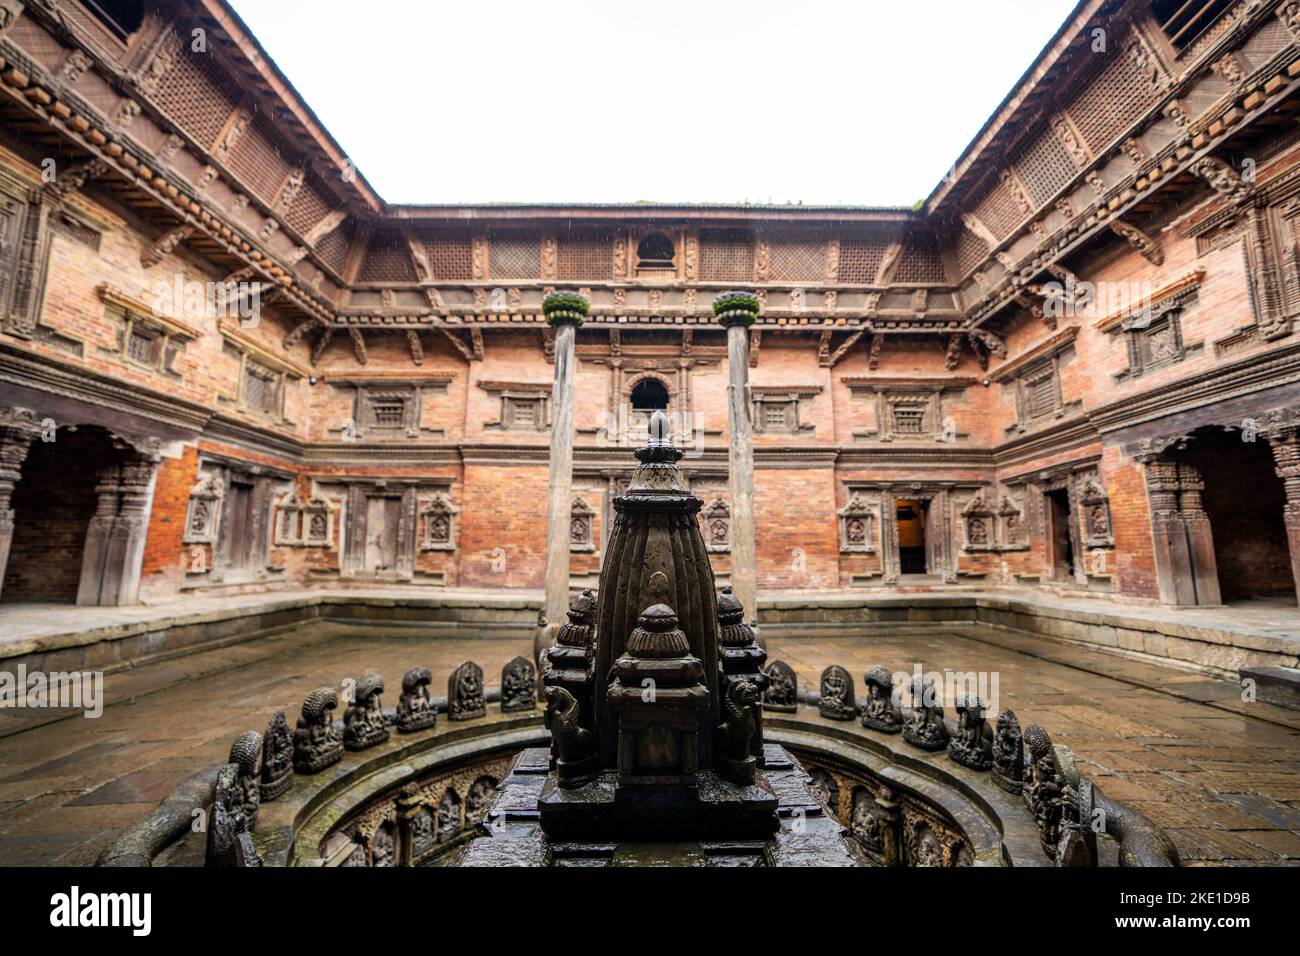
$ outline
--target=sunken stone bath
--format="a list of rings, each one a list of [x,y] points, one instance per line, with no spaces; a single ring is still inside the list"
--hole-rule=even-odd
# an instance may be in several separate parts
[[[249,730],[234,740],[228,764],[194,776],[103,853],[103,865],[358,866],[774,865],[779,866],[1178,866],[1173,842],[1148,819],[1103,795],[1043,729],[1005,710],[992,721],[980,697],[959,693],[950,718],[932,679],[899,680],[881,665],[867,669],[859,696],[854,675],[839,665],[825,669],[817,692],[801,692],[794,669],[768,657],[730,588],[718,592],[697,517],[703,502],[689,493],[662,413],[656,413],[629,491],[614,501],[616,516],[598,587],[575,596],[565,623],[537,662],[519,656],[506,665],[496,686],[486,686],[482,668],[468,660],[447,676],[447,697],[429,695],[436,676],[417,664],[402,677],[396,707],[383,707],[384,677],[370,672],[309,693],[298,715],[273,714],[264,734]],[[190,827],[196,807],[205,811],[206,834]]]

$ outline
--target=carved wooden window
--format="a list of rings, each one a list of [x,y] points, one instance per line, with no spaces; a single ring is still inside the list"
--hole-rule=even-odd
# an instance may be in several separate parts
[[[140,364],[156,368],[159,363],[162,341],[161,337],[139,329],[131,329],[127,336],[126,356],[133,361]]]
[[[1057,405],[1057,396],[1058,392],[1055,376],[1049,371],[1025,382],[1026,409],[1030,418],[1037,418],[1051,414]]]
[[[570,552],[590,552],[595,550],[594,539],[594,522],[595,512],[582,497],[574,498],[571,506],[570,529]]]
[[[702,512],[703,530],[708,551],[716,553],[725,553],[730,551],[731,515],[729,507],[721,497],[716,497]]]
[[[245,363],[242,393],[242,402],[247,406],[272,414],[279,414],[281,397],[280,374],[250,360]]]
[[[875,551],[874,540],[875,506],[855,491],[851,496],[846,506],[838,511],[840,538],[840,550],[844,553],[871,553]]]
[[[675,274],[675,261],[676,251],[672,240],[662,233],[650,233],[640,240],[637,249],[637,275],[642,276],[658,276]]]
[[[700,277],[702,281],[752,281],[754,270],[754,248],[752,236],[747,230],[723,229],[703,229],[700,233]]]
[[[544,400],[539,397],[506,397],[504,401],[503,424],[508,430],[525,431],[545,430],[546,426]]]
[[[900,435],[921,435],[925,433],[925,424],[926,406],[918,404],[898,404],[893,406],[893,431]]]
[[[1172,46],[1178,50],[1183,50],[1215,25],[1228,13],[1239,0],[1153,0],[1151,11],[1153,17]]]
[[[0,320],[7,317],[11,298],[13,293],[17,271],[19,240],[24,211],[26,207],[15,199],[0,195]]]
[[[797,402],[790,400],[785,401],[762,401],[758,403],[761,413],[759,419],[762,431],[794,431],[797,425]]]

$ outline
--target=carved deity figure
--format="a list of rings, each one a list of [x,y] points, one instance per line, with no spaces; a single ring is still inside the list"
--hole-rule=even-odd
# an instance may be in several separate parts
[[[532,662],[521,655],[506,663],[501,674],[501,710],[506,713],[536,709],[536,670]]]
[[[866,849],[876,853],[883,852],[883,836],[879,814],[874,795],[865,789],[859,788],[854,791],[852,807],[851,830],[856,840]]]
[[[938,702],[934,682],[917,676],[912,683],[912,709],[903,729],[904,739],[914,746],[927,751],[938,751],[945,748],[949,739],[949,733],[945,724],[943,707]]]
[[[382,708],[381,695],[385,688],[383,678],[377,673],[368,673],[356,682],[353,701],[345,710],[343,741],[348,751],[361,751],[385,742],[390,738]]]
[[[857,716],[853,680],[848,671],[839,665],[831,665],[821,674],[819,711],[822,717],[837,720],[850,720]]]
[[[432,680],[432,675],[429,669],[424,667],[417,667],[407,671],[402,680],[402,690],[397,708],[397,728],[400,733],[409,733],[433,727],[436,723],[437,712],[428,692],[428,687]]]
[[[261,800],[260,776],[262,761],[263,737],[255,731],[246,731],[236,738],[229,753],[228,763],[238,767],[238,775],[233,795],[235,802],[230,805],[231,812],[241,815],[246,829],[251,832],[255,828]]]
[[[797,677],[793,669],[782,661],[774,661],[765,668],[765,672],[769,679],[768,687],[762,696],[762,707],[766,710],[790,713],[796,712],[798,702]]]
[[[263,737],[260,794],[261,800],[267,803],[283,795],[292,784],[293,770],[293,736],[283,712],[277,712],[272,718]]]
[[[993,755],[992,776],[995,783],[1010,794],[1018,795],[1022,792],[1023,778],[1023,750],[1021,726],[1014,712],[1008,709],[999,716],[993,744]]]
[[[993,764],[993,733],[986,720],[984,703],[978,698],[962,695],[955,704],[958,718],[958,728],[948,746],[948,757],[958,763],[975,770],[988,770]]]
[[[579,704],[565,688],[549,686],[544,693],[548,704],[544,722],[551,733],[556,764],[558,784],[562,789],[575,789],[585,785],[595,778],[598,770],[594,736],[579,724]]]
[[[338,695],[331,687],[321,687],[309,694],[303,704],[293,737],[294,751],[293,763],[295,772],[306,774],[317,773],[341,759],[343,752],[342,736],[332,723],[333,710],[338,706]]]
[[[896,734],[902,729],[903,719],[901,709],[893,698],[893,676],[887,667],[876,665],[868,669],[863,677],[867,692],[867,699],[861,707],[861,725],[888,734]]]
[[[913,862],[913,866],[934,868],[943,866],[943,856],[942,845],[933,830],[924,825],[919,828],[916,838],[916,857]]]
[[[1059,842],[1065,784],[1050,737],[1039,725],[1032,725],[1024,731],[1024,743],[1028,753],[1026,757],[1026,778],[1023,790],[1024,801],[1037,822],[1043,849],[1054,859]]]
[[[485,716],[486,712],[483,688],[482,669],[476,664],[468,661],[461,664],[450,676],[448,686],[447,709],[449,719],[455,721],[467,720]]]
[[[219,769],[214,795],[214,799],[208,819],[208,829],[205,859],[205,865],[215,867],[259,867],[263,862],[252,841],[249,822],[242,809],[246,791],[241,782],[244,773],[236,763],[228,763]]]

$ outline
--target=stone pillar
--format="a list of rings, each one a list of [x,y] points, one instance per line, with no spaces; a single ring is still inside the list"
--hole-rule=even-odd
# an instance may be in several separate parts
[[[1221,600],[1211,524],[1202,504],[1203,481],[1197,468],[1189,463],[1168,457],[1153,457],[1144,461],[1151,513],[1158,589],[1161,603],[1182,606],[1218,606]]]
[[[15,487],[20,479],[22,466],[26,459],[31,443],[40,431],[39,421],[34,413],[26,409],[0,409],[0,587],[2,589],[14,531],[15,515],[12,505],[12,497]]]
[[[574,423],[574,365],[576,330],[588,313],[589,305],[586,298],[576,293],[560,292],[546,296],[542,304],[548,323],[555,332],[554,354],[555,368],[551,407],[551,426],[548,495],[547,554],[544,613],[549,633],[553,634],[564,623],[569,606],[571,501]]]
[[[1216,606],[1222,604],[1211,523],[1203,505],[1204,481],[1198,469],[1185,463],[1179,463],[1180,501],[1182,516],[1187,532],[1187,538],[1197,602],[1200,606]]]
[[[1273,455],[1277,474],[1283,480],[1285,501],[1283,516],[1288,540],[1291,567],[1298,596],[1300,600],[1300,433],[1292,429],[1285,434],[1270,440],[1270,445]]]
[[[736,599],[749,614],[751,621],[756,622],[758,617],[754,512],[754,483],[751,408],[749,381],[749,329],[756,319],[760,306],[756,296],[743,292],[730,292],[717,297],[712,305],[719,322],[727,331],[729,383],[729,486],[731,503],[731,587]]]

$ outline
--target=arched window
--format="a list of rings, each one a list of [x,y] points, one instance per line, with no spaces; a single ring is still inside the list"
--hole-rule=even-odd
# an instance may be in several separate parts
[[[640,411],[667,410],[670,395],[665,385],[657,379],[651,378],[646,378],[635,384],[631,392],[631,402],[633,410]]]
[[[653,233],[646,236],[640,241],[637,250],[639,268],[670,269],[674,266],[675,249],[671,240],[661,233]]]
[[[81,0],[83,7],[118,38],[123,41],[139,30],[143,23],[145,8],[144,0]]]

